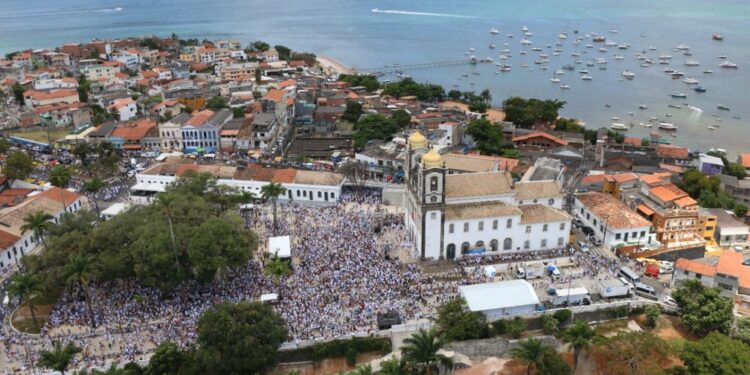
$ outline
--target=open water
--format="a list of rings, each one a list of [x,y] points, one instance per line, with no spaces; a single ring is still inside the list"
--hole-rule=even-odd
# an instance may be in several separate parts
[[[511,72],[494,74],[499,68],[493,64],[464,65],[402,72],[417,80],[439,83],[448,89],[473,90],[491,89],[496,105],[510,95],[566,100],[563,115],[581,119],[591,127],[609,126],[614,122],[634,124],[627,136],[643,137],[656,130],[639,126],[652,116],[679,126],[674,137],[662,131],[665,140],[703,151],[716,146],[734,152],[750,149],[750,94],[750,0],[632,0],[612,1],[590,0],[545,0],[523,1],[491,0],[290,0],[282,1],[232,0],[3,0],[0,4],[0,52],[56,46],[68,42],[83,42],[94,38],[121,37],[151,34],[215,39],[236,37],[246,42],[257,39],[333,57],[348,65],[365,68],[467,59],[466,51],[471,47],[478,58],[491,57],[498,63],[501,49],[508,48],[513,56],[501,62],[514,66]],[[587,40],[575,47],[575,29],[581,35],[595,31],[613,41],[632,45],[626,51],[610,47],[606,53],[598,52],[599,44],[580,57],[584,64],[558,78],[572,89],[564,90],[550,81],[554,71],[576,60],[569,54],[586,50]],[[633,54],[651,46],[659,48],[646,54],[655,61],[660,53],[673,55],[669,66],[699,81],[708,91],[699,95],[692,87],[663,73],[664,64],[643,68]],[[541,47],[549,57],[548,70],[541,70],[533,62],[539,58],[533,47]],[[596,57],[607,58],[607,71],[584,65]],[[719,69],[719,55],[726,55],[739,69]],[[523,25],[533,33],[531,46],[520,45]],[[688,57],[671,49],[680,44],[690,45],[693,56]],[[592,81],[582,81],[577,70],[587,68]],[[637,75],[632,81],[622,79],[621,72],[628,69]],[[668,94],[677,91],[689,94],[687,99],[671,99]],[[552,56],[556,41],[562,42],[560,56]],[[683,65],[688,58],[700,62],[698,68]],[[722,43],[711,39],[713,33],[724,35]],[[731,108],[730,112],[716,110],[719,103]],[[557,39],[560,32],[568,32],[567,40]],[[626,58],[620,61],[612,58],[617,52]],[[495,37],[488,32],[493,27],[500,31]],[[645,104],[649,109],[639,111],[638,104]],[[703,74],[704,69],[712,69],[714,74]],[[492,42],[498,47],[492,51],[488,47]],[[686,103],[703,111],[689,109]],[[522,57],[520,49],[530,52]],[[715,131],[706,128],[719,125]]]

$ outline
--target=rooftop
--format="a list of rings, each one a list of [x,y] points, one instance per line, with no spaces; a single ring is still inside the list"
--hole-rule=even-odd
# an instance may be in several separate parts
[[[539,300],[531,284],[524,280],[509,280],[509,281],[461,286],[459,288],[460,293],[465,299],[471,311],[483,311],[507,308],[520,306],[539,305]]]
[[[598,217],[606,220],[608,226],[617,229],[649,227],[651,223],[630,209],[621,201],[615,198],[610,195],[597,192],[589,192],[576,195],[578,200]]]
[[[512,179],[509,173],[503,172],[486,172],[483,173],[455,174],[446,176],[446,197],[451,198],[498,195],[507,194],[512,192]]]
[[[556,181],[540,181],[538,182],[524,182],[515,184],[515,199],[519,201],[528,201],[541,198],[559,197],[563,196],[561,185]]]
[[[535,205],[521,206],[520,209],[522,211],[521,224],[527,224],[542,223],[566,221],[570,220],[570,216],[563,211],[544,205],[539,204]]]
[[[452,221],[461,220],[511,216],[517,216],[522,215],[522,211],[517,207],[503,202],[497,201],[498,202],[475,203],[463,204],[447,205],[445,209],[445,218]]]

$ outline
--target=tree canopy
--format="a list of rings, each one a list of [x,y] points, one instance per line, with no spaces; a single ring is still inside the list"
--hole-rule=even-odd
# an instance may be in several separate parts
[[[486,119],[478,119],[470,122],[467,129],[467,134],[472,136],[477,143],[478,148],[482,154],[493,155],[501,155],[503,152],[503,130],[501,125],[492,122]]]
[[[348,74],[343,74],[338,77],[338,81],[349,82],[353,87],[357,86],[361,86],[365,87],[368,92],[373,92],[380,88],[380,83],[375,75],[355,74],[352,75]]]
[[[398,127],[392,119],[380,114],[370,114],[360,118],[355,127],[356,131],[354,138],[356,147],[364,147],[368,141],[376,139],[389,140],[392,136],[392,134],[398,131]]]
[[[399,98],[405,96],[415,96],[422,101],[439,101],[445,98],[445,92],[442,86],[435,84],[428,84],[418,83],[410,78],[404,78],[402,80],[390,83],[384,86],[383,94]]]
[[[747,206],[735,201],[733,197],[721,189],[721,181],[718,176],[708,176],[700,171],[695,169],[690,169],[683,174],[682,181],[679,187],[685,191],[703,207],[712,208],[722,208],[730,210],[734,210],[737,216],[743,217],[747,210]]]
[[[558,112],[565,105],[565,101],[554,100],[526,99],[519,97],[510,97],[503,102],[502,107],[505,114],[505,120],[513,123],[517,126],[523,128],[531,128],[536,125],[541,125],[548,126],[554,123],[558,116]]]
[[[479,339],[489,337],[489,332],[487,322],[484,314],[480,312],[472,312],[465,309],[463,305],[464,301],[456,299],[446,303],[438,308],[438,317],[437,321],[440,331],[448,341],[458,341],[472,339]]]
[[[26,152],[20,151],[16,151],[9,155],[5,162],[2,169],[2,173],[10,180],[21,180],[27,178],[31,172],[33,167],[33,160]]]
[[[670,349],[668,344],[660,338],[648,332],[622,332],[613,337],[602,338],[600,343],[590,350],[601,373],[611,375],[648,375],[661,373],[670,363]]]
[[[686,342],[680,354],[688,373],[692,375],[737,375],[746,374],[750,368],[750,346],[740,341],[716,332],[712,332],[707,336],[699,341],[695,342]]]
[[[698,336],[705,336],[713,331],[728,334],[734,320],[732,299],[722,296],[719,288],[708,288],[697,280],[686,280],[679,288],[671,293],[680,308],[680,317],[684,322],[687,329],[692,333]]]
[[[345,111],[341,117],[342,120],[347,121],[353,124],[356,124],[363,112],[362,106],[359,102],[353,101],[347,101]]]

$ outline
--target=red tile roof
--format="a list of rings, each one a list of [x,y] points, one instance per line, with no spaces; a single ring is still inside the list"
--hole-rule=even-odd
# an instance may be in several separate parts
[[[534,138],[541,137],[561,145],[566,145],[569,143],[564,140],[550,134],[543,132],[534,132],[529,134],[521,136],[515,137],[511,140],[514,142],[518,142],[523,141]]]
[[[661,144],[656,147],[656,152],[658,156],[666,158],[670,158],[687,159],[689,156],[689,149],[681,147],[672,145],[665,145]]]
[[[742,166],[746,168],[750,168],[750,153],[740,153],[739,156],[739,161]]]
[[[115,128],[112,133],[112,136],[116,137],[120,137],[124,139],[131,140],[139,140],[143,138],[147,135],[150,130],[157,126],[155,122],[147,119],[137,120],[135,123],[129,123]]]
[[[293,183],[297,173],[297,170],[290,168],[285,169],[280,169],[274,170],[272,181],[280,183]]]
[[[66,205],[68,206],[70,205],[81,197],[79,194],[70,191],[66,189],[62,189],[57,187],[52,187],[37,196],[53,200],[58,202],[63,203],[63,198]]]
[[[206,110],[201,111],[193,115],[190,120],[188,120],[186,124],[192,126],[200,126],[206,123],[206,121],[214,115],[214,112],[210,110],[206,109]]]
[[[271,89],[265,94],[264,99],[273,101],[277,103],[281,101],[285,94],[285,92],[281,90],[275,89]]]
[[[677,269],[684,270],[705,276],[709,276],[712,277],[716,275],[716,267],[710,264],[693,260],[689,260],[684,258],[681,258],[676,261],[675,266]]]
[[[0,230],[0,249],[6,249],[11,247],[16,244],[16,242],[20,240],[21,238],[10,233]]]

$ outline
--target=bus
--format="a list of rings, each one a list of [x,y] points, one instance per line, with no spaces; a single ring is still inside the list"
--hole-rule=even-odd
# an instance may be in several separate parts
[[[621,267],[619,272],[618,275],[623,277],[627,280],[634,284],[642,282],[641,281],[641,279],[639,275],[628,267]]]

